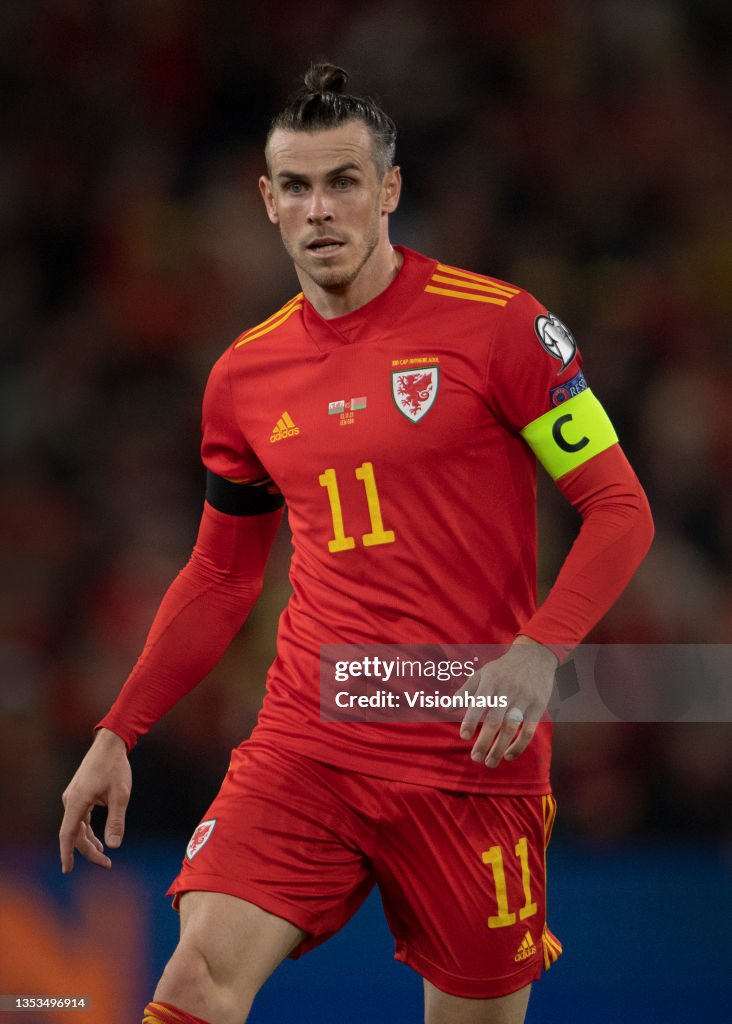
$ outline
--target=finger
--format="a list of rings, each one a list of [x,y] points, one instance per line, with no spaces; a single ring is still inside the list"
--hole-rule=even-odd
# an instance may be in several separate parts
[[[460,737],[467,740],[472,737],[477,726],[485,713],[485,709],[473,707],[469,707],[462,719],[460,730]],[[468,694],[473,695],[479,689],[481,680],[481,673],[477,672],[467,680],[463,688]]]
[[[74,851],[78,834],[84,818],[90,811],[87,805],[72,801],[64,795],[64,800],[66,807],[59,833],[59,842],[62,873],[66,874],[72,871],[74,866]]]
[[[506,760],[510,761],[514,759],[524,752],[535,735],[539,723],[534,714],[534,721],[530,721],[531,713],[527,711],[527,718],[524,722],[521,730],[508,747],[504,756]]]
[[[73,871],[74,866],[73,841],[70,846],[66,841],[64,836],[60,835],[60,857],[62,874],[67,874]]]
[[[76,850],[89,861],[106,869],[110,869],[112,865],[112,861],[108,856],[104,854],[99,841],[93,842],[84,831],[77,837]]]
[[[471,752],[471,758],[477,762],[484,761],[495,740],[497,734],[501,726],[502,722],[494,717],[486,719],[479,733],[476,741]]]
[[[112,866],[111,859],[103,853],[103,847],[86,823],[81,821],[75,832],[70,831],[69,824],[63,824],[60,833],[61,859],[62,873],[66,874],[72,872],[74,865],[74,851],[78,852],[91,862],[108,869]]]
[[[121,845],[123,839],[125,827],[125,815],[128,799],[121,794],[115,793],[110,795],[104,835],[104,841],[108,847],[117,848]]]
[[[471,707],[467,711],[462,720],[460,728],[460,737],[465,740],[471,739],[485,712],[485,709]]]
[[[504,718],[495,741],[486,758],[485,762],[488,767],[495,767],[499,764],[507,749],[515,739],[517,734],[523,723],[511,718]]]
[[[481,671],[477,669],[462,685],[460,689],[465,691],[470,694],[474,694],[478,688],[481,680]]]
[[[495,679],[490,665],[484,667],[468,679],[464,689],[473,696],[479,695],[488,698],[494,697],[498,690],[499,680]],[[483,719],[496,718],[496,714],[500,715],[500,709],[482,707],[478,706],[470,706],[466,711],[461,722],[460,731],[460,738],[468,740],[472,738],[476,729]]]
[[[85,835],[88,841],[94,845],[98,851],[103,852],[103,845],[100,839],[95,834],[90,824],[85,822]]]

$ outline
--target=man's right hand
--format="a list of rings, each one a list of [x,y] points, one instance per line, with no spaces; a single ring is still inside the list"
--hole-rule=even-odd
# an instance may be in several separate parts
[[[95,836],[91,826],[91,811],[96,806],[107,806],[107,817],[104,833],[104,841],[108,847],[116,848],[121,845],[124,832],[125,815],[131,792],[132,778],[124,740],[107,729],[100,729],[77,771],[63,794],[64,814],[59,835],[62,873],[73,871],[75,850],[92,862],[108,869],[113,862],[105,855],[102,842]]]

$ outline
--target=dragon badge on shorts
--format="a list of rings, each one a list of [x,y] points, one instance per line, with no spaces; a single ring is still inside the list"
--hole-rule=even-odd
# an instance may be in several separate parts
[[[209,840],[213,832],[217,819],[210,819],[200,823],[195,830],[190,840],[186,849],[186,857],[190,862]]]
[[[406,370],[392,371],[392,396],[398,409],[406,418],[415,423],[422,419],[433,406],[437,395],[439,384],[439,369],[436,365]]]

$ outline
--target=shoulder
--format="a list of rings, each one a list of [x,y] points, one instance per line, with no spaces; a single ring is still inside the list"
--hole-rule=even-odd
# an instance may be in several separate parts
[[[299,292],[288,301],[274,313],[258,324],[246,330],[236,338],[230,347],[230,351],[238,351],[251,343],[267,336],[273,336],[278,333],[283,326],[288,323],[292,325],[294,317],[296,323],[299,319],[298,314],[303,308],[303,293]]]
[[[237,336],[226,348],[214,365],[212,373],[219,374],[228,373],[231,358],[236,356],[243,351],[251,352],[260,348],[259,344],[251,346],[251,343],[267,339],[273,340],[284,335],[286,328],[299,327],[301,322],[300,314],[303,307],[303,295],[301,291],[285,303],[275,312],[261,322],[247,329]]]
[[[299,293],[263,321],[244,331],[231,342],[213,364],[208,380],[207,391],[219,391],[230,386],[230,377],[235,368],[239,354],[243,351],[252,351],[260,346],[254,345],[249,349],[249,343],[263,341],[276,338],[286,324],[291,325],[303,308],[303,293]]]
[[[428,276],[424,289],[425,297],[435,310],[472,321],[477,325],[491,325],[491,329],[510,328],[524,323],[533,325],[535,318],[545,312],[545,307],[540,304],[529,291],[515,284],[496,277],[432,260],[432,271]]]
[[[487,344],[490,369],[508,371],[518,378],[525,376],[529,369],[540,375],[551,370],[552,374],[562,375],[573,366],[575,374],[582,364],[576,341],[570,329],[527,289],[499,278],[453,266],[439,261],[433,261],[433,269],[425,288],[426,293],[454,306],[453,316],[459,316],[459,322],[466,330],[475,330],[473,337],[484,337]]]
[[[530,294],[516,285],[497,278],[432,260],[433,270],[425,288],[426,293],[454,300],[502,308],[506,308],[519,297]]]

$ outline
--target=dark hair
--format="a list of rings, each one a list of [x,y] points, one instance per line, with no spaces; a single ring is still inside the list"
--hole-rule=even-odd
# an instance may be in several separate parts
[[[267,145],[275,129],[312,132],[337,127],[352,120],[359,120],[365,124],[372,134],[376,165],[383,175],[394,163],[396,135],[396,124],[372,99],[343,92],[349,76],[343,68],[327,63],[312,64],[304,78],[304,84],[290,97],[285,106],[272,121],[267,137]]]

